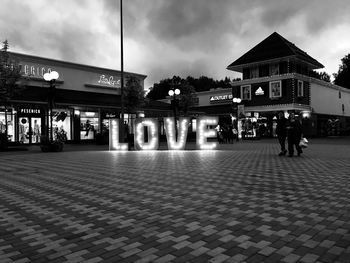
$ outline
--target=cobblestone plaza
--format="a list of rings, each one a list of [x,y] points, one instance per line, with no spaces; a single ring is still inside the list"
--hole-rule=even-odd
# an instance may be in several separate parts
[[[164,151],[140,152],[109,152],[106,146],[82,146],[66,145],[65,151],[58,153],[41,153],[37,147],[25,152],[0,152],[0,262],[211,262],[350,262],[350,138],[332,139],[310,139],[310,146],[301,157],[278,157],[278,140],[245,141],[232,144],[220,145],[217,151],[201,151],[191,150],[175,152]]]

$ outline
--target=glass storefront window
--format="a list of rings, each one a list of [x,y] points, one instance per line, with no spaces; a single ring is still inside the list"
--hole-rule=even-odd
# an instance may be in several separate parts
[[[53,123],[54,139],[58,139],[57,138],[59,135],[61,139],[66,140],[71,140],[71,114],[70,110],[57,109],[53,109]]]
[[[88,140],[95,139],[96,134],[99,130],[99,120],[98,113],[96,112],[81,112],[80,117],[80,139],[83,140]]]
[[[5,114],[5,108],[0,108],[0,133],[5,133],[6,131],[6,120],[7,122],[7,128],[8,140],[11,141],[15,141],[15,134],[14,121],[14,117],[12,108],[9,109],[8,107],[6,117]]]

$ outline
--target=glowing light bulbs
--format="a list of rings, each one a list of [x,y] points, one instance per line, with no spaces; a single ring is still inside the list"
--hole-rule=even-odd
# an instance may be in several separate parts
[[[134,144],[135,150],[157,150],[159,147],[158,119],[148,118],[139,118],[135,120],[135,127]],[[190,119],[183,117],[178,118],[177,137],[176,139],[175,119],[172,117],[164,118],[164,126],[169,150],[183,150],[185,149]],[[217,148],[218,144],[216,141],[208,142],[208,138],[216,138],[217,134],[216,130],[214,128],[218,123],[218,117],[214,116],[200,116],[196,121],[196,130],[197,136],[196,141],[198,150],[213,150]],[[119,143],[119,119],[110,119],[109,124],[109,146],[110,150],[124,151],[128,151],[128,143]],[[145,140],[145,131],[147,131],[147,137]]]
[[[136,129],[134,144],[136,150],[157,150],[159,146],[158,127],[158,119],[148,118],[144,118],[146,119],[136,119],[135,125]],[[148,136],[148,140],[147,144],[145,141],[145,137],[144,132],[145,126],[147,129]]]
[[[217,142],[213,142],[209,143],[206,139],[216,137],[217,133],[215,129],[211,129],[207,127],[210,126],[216,126],[218,123],[218,117],[210,116],[202,116],[197,119],[197,135],[196,140],[197,138],[197,147],[201,150],[212,150],[217,148]]]
[[[119,143],[119,119],[110,119],[109,122],[110,131],[109,132],[109,150],[126,151],[128,150],[128,144],[126,143]]]
[[[178,138],[176,138],[175,125],[175,121],[173,117],[166,117],[168,118],[164,118],[164,126],[166,134],[167,140],[168,149],[171,150],[184,150],[185,148],[187,137],[188,132],[189,118],[180,117],[179,119]]]

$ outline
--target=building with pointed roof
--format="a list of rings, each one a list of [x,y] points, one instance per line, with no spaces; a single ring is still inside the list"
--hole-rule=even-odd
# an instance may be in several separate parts
[[[276,116],[279,111],[283,111],[287,117],[290,112],[296,113],[302,121],[305,136],[310,136],[350,134],[350,90],[312,77],[313,71],[324,67],[321,63],[276,32],[269,36],[229,65],[226,69],[242,73],[243,80],[232,82],[232,97],[242,98],[242,102],[235,106],[236,111],[240,111],[247,121],[243,120],[242,127],[248,122],[256,127],[264,125],[264,133],[260,136],[275,136]]]

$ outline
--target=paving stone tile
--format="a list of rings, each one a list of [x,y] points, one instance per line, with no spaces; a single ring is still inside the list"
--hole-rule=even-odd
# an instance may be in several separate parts
[[[300,256],[295,254],[289,254],[289,255],[283,258],[281,262],[292,263],[297,262],[300,258]]]
[[[261,141],[242,141],[231,145],[219,145],[223,150],[207,152],[191,151],[174,152],[162,151],[145,153],[136,151],[124,153],[104,151],[70,151],[52,154],[34,153],[0,153],[2,164],[0,172],[0,262],[22,261],[37,262],[143,262],[167,261],[176,262],[293,262],[346,262],[350,252],[349,215],[343,212],[350,209],[350,191],[346,184],[350,167],[350,143],[333,148],[321,143],[307,149],[303,157],[297,161],[276,156],[278,145],[276,141]]]

